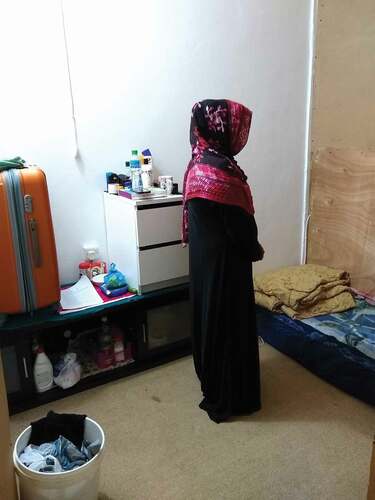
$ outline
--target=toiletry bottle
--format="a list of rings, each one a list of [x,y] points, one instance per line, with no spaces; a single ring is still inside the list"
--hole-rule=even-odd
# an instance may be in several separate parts
[[[125,353],[123,335],[122,331],[118,328],[116,327],[112,327],[112,336],[113,342],[114,356],[114,360],[115,364],[119,364],[124,362],[125,360]]]
[[[127,161],[125,162],[124,173],[127,179],[131,179],[131,172],[130,161]]]
[[[79,272],[80,276],[85,276],[89,277],[90,273],[90,265],[89,261],[83,261],[79,263]]]
[[[53,384],[53,367],[42,346],[38,346],[33,371],[35,384],[37,392],[40,393],[47,391],[52,388]]]
[[[101,317],[102,326],[98,336],[98,347],[96,359],[98,367],[101,369],[105,369],[110,367],[113,365],[114,361],[113,344],[111,332],[111,327],[109,326],[107,317]]]
[[[133,343],[131,342],[127,342],[124,346],[124,355],[125,361],[126,363],[130,363],[134,361],[133,350]]]
[[[132,185],[132,190],[138,192],[142,191],[142,185],[141,168],[140,161],[138,157],[138,150],[132,150],[132,154],[130,162],[131,173]]]
[[[125,163],[125,167],[124,172],[127,177],[131,177],[130,161],[126,161]]]
[[[79,270],[80,276],[85,275],[91,280],[96,276],[100,274],[105,274],[107,271],[107,266],[105,262],[97,258],[97,254],[96,250],[88,250],[86,253],[86,260],[81,262],[79,265]]]
[[[148,158],[144,158],[143,163],[141,168],[142,172],[142,181],[143,189],[146,190],[150,190],[153,184],[152,169],[152,165]]]

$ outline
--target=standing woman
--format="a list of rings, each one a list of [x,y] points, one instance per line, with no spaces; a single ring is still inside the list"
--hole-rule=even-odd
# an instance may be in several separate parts
[[[193,309],[193,350],[195,369],[201,384],[203,399],[199,407],[206,411],[211,419],[218,423],[236,415],[249,414],[261,408],[258,339],[256,329],[255,307],[252,277],[252,262],[263,259],[264,250],[259,243],[251,193],[246,176],[233,157],[244,148],[248,138],[252,114],[245,106],[228,100],[204,100],[193,106],[190,133],[192,157],[185,174],[184,195],[183,242],[189,242],[191,283],[191,297]]]

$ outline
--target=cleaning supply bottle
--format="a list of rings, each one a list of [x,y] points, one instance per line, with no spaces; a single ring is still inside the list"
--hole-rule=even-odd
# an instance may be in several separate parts
[[[138,157],[138,150],[132,150],[131,153],[130,167],[131,171],[132,189],[133,191],[138,192],[142,191],[143,190],[141,173],[141,168],[140,161]]]
[[[52,388],[53,384],[53,368],[52,364],[47,355],[46,355],[42,346],[38,346],[37,351],[36,357],[34,365],[34,378],[36,389],[38,393],[42,393]]]

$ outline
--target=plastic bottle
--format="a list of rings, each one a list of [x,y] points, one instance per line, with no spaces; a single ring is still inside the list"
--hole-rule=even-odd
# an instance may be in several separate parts
[[[34,365],[34,378],[36,389],[38,393],[42,393],[52,388],[53,384],[53,368],[51,362],[45,353],[42,346],[38,346],[37,351],[36,357]]]
[[[153,182],[152,171],[152,164],[149,160],[148,158],[144,158],[143,163],[141,168],[142,174],[142,181],[143,189],[150,190],[152,186]]]
[[[133,352],[133,344],[132,342],[128,342],[124,348],[124,353],[125,361],[126,363],[130,363],[134,361]]]
[[[142,191],[143,190],[141,173],[141,167],[140,162],[138,156],[138,150],[132,150],[131,153],[130,167],[131,171],[132,189],[133,191],[138,192]]]
[[[132,177],[131,176],[130,161],[126,161],[125,164],[124,174],[128,177]]]
[[[98,341],[97,362],[98,368],[105,369],[111,367],[114,363],[113,343],[112,340],[111,329],[108,323],[107,317],[101,317],[102,326],[100,334],[99,332]]]
[[[105,274],[107,270],[106,263],[97,258],[97,254],[96,250],[86,250],[86,260],[81,262],[79,265],[79,270],[80,276],[85,275],[91,280],[96,276],[100,274]]]
[[[83,261],[79,263],[79,272],[80,276],[86,275],[84,276],[89,276],[90,268],[90,262],[88,261]]]
[[[114,360],[115,364],[119,364],[124,362],[125,360],[125,352],[124,345],[123,336],[122,332],[118,329],[112,329],[113,348],[114,352]]]

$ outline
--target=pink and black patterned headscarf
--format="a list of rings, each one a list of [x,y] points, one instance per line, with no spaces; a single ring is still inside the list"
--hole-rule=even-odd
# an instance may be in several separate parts
[[[228,205],[238,206],[250,215],[254,214],[254,207],[250,188],[245,174],[235,161],[234,156],[240,152],[247,143],[251,122],[252,112],[244,106],[229,100],[204,100],[194,105],[192,112],[190,135],[190,140],[192,148],[192,158],[185,173],[184,186],[183,242],[188,242],[188,214],[186,202],[194,198],[202,198]]]

